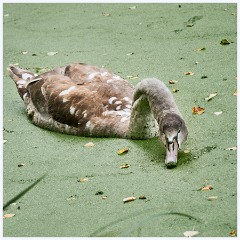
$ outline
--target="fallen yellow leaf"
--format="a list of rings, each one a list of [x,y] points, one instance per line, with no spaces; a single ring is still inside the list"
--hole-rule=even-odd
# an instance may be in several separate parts
[[[217,93],[213,93],[208,96],[210,97],[205,98],[205,101],[209,101],[215,97],[216,95],[217,97]]]
[[[224,150],[231,150],[229,151],[233,150],[237,150],[237,147],[230,147]]]
[[[136,200],[136,197],[132,196],[130,197],[124,198],[123,201],[125,203]]]
[[[173,88],[172,92],[175,93],[179,91],[178,89]]]
[[[93,147],[95,144],[91,142],[87,143],[83,146],[88,147]]]
[[[202,191],[208,191],[213,189],[212,185],[208,185],[206,186],[201,188]]]
[[[117,151],[118,156],[119,155],[121,155],[128,152],[130,150],[126,148],[124,148]]]
[[[234,237],[237,235],[236,231],[234,230],[233,229],[230,233],[231,236]]]
[[[7,214],[3,215],[3,217],[4,219],[9,218],[11,218],[15,216],[15,214]]]
[[[121,169],[125,168],[129,168],[131,166],[128,164],[124,164],[120,166]]]
[[[108,17],[112,15],[109,13],[102,13],[103,16]]]
[[[202,48],[197,48],[196,51],[203,51],[207,49],[204,47]]]
[[[197,231],[186,231],[183,233],[185,237],[192,237],[197,235],[200,233]]]
[[[209,198],[208,196],[208,201],[212,201],[217,200],[217,196],[210,196]]]
[[[205,109],[198,106],[199,107],[193,107],[192,110],[192,114],[199,114],[200,115],[204,113],[205,111]]]
[[[222,114],[224,112],[220,111],[218,112],[214,112],[214,116],[215,114],[217,116]]]
[[[233,94],[235,96],[237,96],[237,88]]]
[[[76,181],[81,182],[86,182],[90,180],[87,178],[81,178]]]
[[[169,80],[169,84],[174,84],[178,82],[179,81],[173,80]]]
[[[128,75],[127,78],[131,80],[137,79],[138,77],[139,76]]]
[[[184,72],[184,75],[194,75],[194,73],[192,72]]]

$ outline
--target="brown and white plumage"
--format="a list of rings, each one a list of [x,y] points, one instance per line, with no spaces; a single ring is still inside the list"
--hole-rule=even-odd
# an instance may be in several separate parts
[[[8,71],[10,76],[14,81],[17,87],[19,94],[25,103],[28,115],[31,117],[34,124],[44,128],[64,133],[84,136],[107,137],[114,137],[140,139],[145,139],[158,135],[160,132],[160,137],[167,146],[167,154],[166,165],[175,165],[177,161],[173,156],[181,143],[187,139],[187,130],[184,122],[170,92],[162,82],[156,79],[145,79],[136,86],[136,89],[127,81],[103,68],[99,68],[95,66],[80,63],[57,68],[51,71],[35,76],[35,74],[12,65],[9,66]],[[168,150],[171,153],[169,158]],[[157,123],[159,127],[157,130]]]

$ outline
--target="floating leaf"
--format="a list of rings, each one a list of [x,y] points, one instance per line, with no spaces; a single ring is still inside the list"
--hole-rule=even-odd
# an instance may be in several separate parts
[[[186,154],[187,154],[191,151],[187,150],[182,151]]]
[[[135,54],[132,52],[130,53],[126,54],[129,56]]]
[[[196,51],[205,51],[207,49],[204,47],[202,48],[197,48]]]
[[[235,96],[237,96],[237,88],[233,94]]]
[[[57,54],[59,52],[47,52],[48,57],[49,56],[53,56]]]
[[[186,231],[183,233],[185,237],[192,237],[197,235],[200,233],[197,231]]]
[[[130,150],[126,148],[124,148],[117,151],[118,156],[119,155],[121,155],[128,152]]]
[[[7,141],[8,140],[3,140],[3,144],[5,144]]]
[[[193,107],[192,110],[192,114],[199,114],[200,115],[204,113],[205,111],[205,109],[204,108],[197,106],[199,107]]]
[[[140,198],[139,199],[143,200],[146,199],[146,196],[142,195],[138,197]]]
[[[214,116],[215,114],[217,116],[222,114],[224,112],[220,111],[218,112],[214,112]]]
[[[231,237],[235,237],[237,234],[235,230],[232,230],[230,233]]]
[[[132,6],[127,9],[133,10],[137,9],[137,6]]]
[[[17,165],[19,166],[17,167],[22,167],[26,164],[22,163]]]
[[[112,15],[109,13],[104,13],[103,11],[102,15],[105,17],[108,17]]]
[[[130,202],[136,200],[136,197],[132,196],[130,197],[124,198],[123,201],[125,203]]]
[[[230,147],[224,150],[231,150],[229,151],[236,150],[237,150],[237,147]]]
[[[211,196],[207,198],[208,201],[212,201],[217,200],[217,196]]]
[[[180,90],[173,88],[172,91],[174,93],[178,92]]]
[[[231,42],[230,41],[226,39],[222,39],[220,43],[222,45],[229,45]]]
[[[9,218],[11,218],[15,216],[15,214],[7,214],[3,215],[3,217],[4,219]]]
[[[97,195],[103,195],[105,193],[102,191],[98,191],[94,194]]]
[[[204,75],[200,78],[202,79],[209,78],[205,75]]]
[[[103,196],[101,197],[103,200],[107,199],[107,196]]]
[[[39,74],[42,73],[46,72],[50,69],[42,67],[41,67],[35,67],[33,68],[35,72]]]
[[[86,182],[90,180],[87,178],[81,178],[76,181],[81,182]]]
[[[205,191],[208,191],[213,189],[212,185],[208,185],[203,187],[199,190]]]
[[[173,80],[169,80],[169,84],[174,84],[178,82],[179,81]]]
[[[69,201],[76,200],[77,196],[75,195],[73,195],[69,197],[65,200]]]
[[[24,55],[29,54],[27,53],[29,52],[25,51],[20,52]]]
[[[124,164],[120,166],[121,169],[125,168],[129,168],[131,166],[128,164]]]
[[[194,75],[194,73],[192,72],[184,72],[184,75]]]
[[[88,142],[90,143],[87,143],[83,146],[88,147],[92,147],[96,145],[92,142]]]
[[[139,76],[128,75],[127,78],[131,80],[137,79],[138,77]]]
[[[215,97],[216,95],[217,97],[217,93],[213,93],[208,96],[210,97],[205,98],[205,101],[209,101]]]

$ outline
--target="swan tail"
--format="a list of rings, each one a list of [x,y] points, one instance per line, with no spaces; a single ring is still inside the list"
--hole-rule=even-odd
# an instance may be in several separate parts
[[[34,78],[35,75],[31,72],[27,70],[23,69],[20,68],[12,64],[10,64],[7,69],[9,75],[13,80],[15,83],[19,94],[22,99],[24,100],[24,95],[29,92],[28,91],[26,88],[27,83],[30,79]]]

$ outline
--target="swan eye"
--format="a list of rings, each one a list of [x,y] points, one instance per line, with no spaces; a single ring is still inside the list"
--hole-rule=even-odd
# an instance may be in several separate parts
[[[181,129],[180,130],[179,128],[178,133],[180,133]]]

